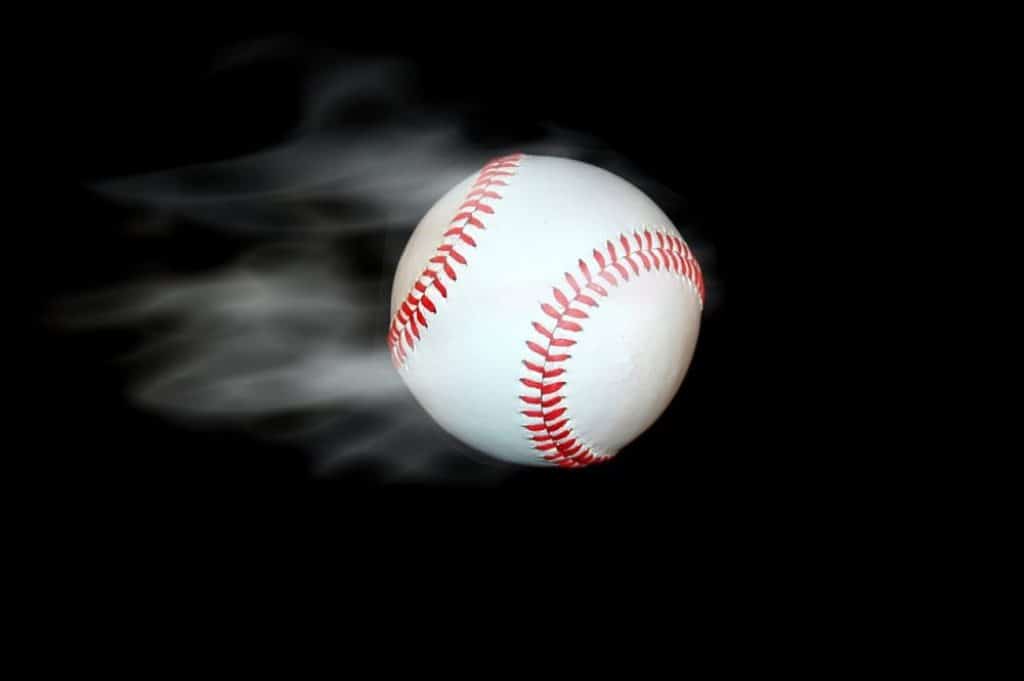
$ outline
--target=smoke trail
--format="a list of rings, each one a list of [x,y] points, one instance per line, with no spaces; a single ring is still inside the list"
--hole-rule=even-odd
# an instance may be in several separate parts
[[[321,53],[306,64],[304,115],[289,141],[248,156],[97,182],[92,189],[108,200],[139,209],[163,227],[155,238],[173,239],[184,230],[202,228],[232,235],[240,245],[231,262],[197,274],[139,278],[65,301],[62,317],[71,329],[122,327],[147,329],[146,341],[128,359],[142,376],[129,390],[136,404],[175,419],[228,421],[250,429],[254,418],[287,413],[298,417],[286,437],[298,439],[311,454],[311,467],[318,475],[337,476],[354,466],[369,467],[383,479],[489,483],[509,474],[511,467],[483,462],[437,427],[415,403],[391,366],[384,340],[392,273],[409,232],[433,202],[492,155],[512,150],[571,157],[601,165],[634,181],[663,205],[676,199],[595,140],[577,132],[547,126],[531,139],[509,139],[499,148],[470,143],[463,131],[473,111],[456,111],[420,98],[415,67],[400,60],[347,61]],[[222,79],[266,60],[304,58],[304,48],[289,41],[268,41],[228,51],[210,75]],[[370,122],[358,114],[369,105],[376,113]]]

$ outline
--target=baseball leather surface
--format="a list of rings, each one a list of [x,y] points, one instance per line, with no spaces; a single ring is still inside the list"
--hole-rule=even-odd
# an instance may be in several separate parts
[[[663,212],[637,188],[607,171],[574,160],[518,154],[494,160],[450,190],[423,217],[402,254],[394,279],[388,340],[394,364],[416,399],[444,429],[471,446],[497,459],[523,464],[577,467],[608,460],[655,422],[678,390],[691,361],[698,334],[704,291],[700,269],[688,246]]]

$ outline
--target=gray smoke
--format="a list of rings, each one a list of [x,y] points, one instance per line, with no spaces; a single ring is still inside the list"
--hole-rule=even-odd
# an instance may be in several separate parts
[[[400,60],[345,60],[320,53],[306,73],[303,118],[288,141],[252,155],[95,183],[96,193],[145,215],[133,223],[135,238],[173,239],[184,230],[207,229],[229,234],[240,243],[234,262],[198,274],[139,278],[64,302],[60,317],[73,330],[120,327],[146,330],[144,343],[124,359],[139,377],[128,389],[137,405],[174,420],[227,422],[272,437],[301,443],[310,453],[310,467],[320,475],[338,476],[354,465],[374,470],[383,480],[489,483],[509,474],[510,468],[481,460],[442,431],[415,403],[391,366],[385,342],[391,278],[403,245],[420,217],[442,194],[492,156],[513,151],[571,157],[595,163],[632,180],[663,205],[679,199],[648,180],[596,140],[576,132],[546,126],[541,137],[488,147],[469,143],[463,128],[472,111],[454,111],[420,100],[416,67]],[[287,41],[267,41],[230,50],[210,74],[217,79],[268,60],[294,57],[302,48]],[[372,124],[348,114],[370,103],[381,113]],[[264,421],[279,415],[290,415],[289,427],[266,428]],[[704,263],[711,254],[698,252]]]

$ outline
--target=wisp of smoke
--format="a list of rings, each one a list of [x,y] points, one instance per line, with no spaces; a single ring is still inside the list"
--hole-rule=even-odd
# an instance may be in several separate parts
[[[94,190],[105,198],[147,211],[167,225],[163,237],[198,224],[230,234],[242,244],[233,263],[198,274],[134,280],[66,302],[63,318],[70,325],[89,328],[115,326],[147,329],[146,341],[130,359],[144,370],[129,392],[138,405],[174,419],[230,421],[248,429],[263,416],[300,415],[289,435],[310,451],[312,471],[334,477],[355,466],[373,471],[384,480],[490,483],[510,474],[510,467],[484,462],[442,431],[414,401],[391,366],[385,342],[391,276],[408,234],[433,202],[492,155],[512,150],[571,157],[601,164],[655,193],[660,190],[600,143],[580,133],[549,127],[540,139],[510,140],[500,148],[484,148],[465,141],[465,115],[417,99],[416,71],[411,64],[396,60],[326,60],[321,57],[309,72],[303,120],[287,142],[253,155],[95,183]],[[233,51],[216,67],[219,78],[254,61],[271,59],[295,47],[269,43]],[[369,100],[384,113],[375,123],[350,123],[345,116]]]

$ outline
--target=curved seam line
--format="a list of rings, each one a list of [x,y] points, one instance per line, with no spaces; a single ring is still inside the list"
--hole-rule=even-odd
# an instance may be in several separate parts
[[[507,185],[506,179],[514,177],[524,154],[516,153],[491,160],[482,167],[452,219],[440,245],[436,248],[422,272],[417,278],[406,297],[396,310],[389,329],[388,341],[393,363],[397,369],[404,366],[408,357],[421,339],[421,328],[425,330],[428,326],[425,310],[432,315],[437,315],[436,305],[428,294],[433,289],[443,298],[447,298],[449,292],[441,279],[442,272],[452,283],[458,279],[452,261],[465,267],[469,259],[455,247],[477,248],[476,240],[467,231],[470,226],[481,232],[487,228],[479,214],[492,215],[495,211],[488,201],[502,200],[502,196],[492,188]]]
[[[610,295],[600,280],[615,288],[630,281],[630,269],[636,278],[652,269],[670,271],[680,276],[698,296],[699,307],[703,309],[705,292],[702,272],[691,250],[681,236],[667,233],[665,227],[643,227],[630,233],[637,246],[631,251],[631,240],[624,234],[619,234],[618,243],[624,254],[620,256],[612,239],[606,241],[607,257],[596,247],[593,252],[594,272],[582,257],[577,264],[579,280],[569,272],[564,273],[565,284],[576,294],[570,299],[557,285],[552,288],[553,299],[539,304],[548,325],[535,321],[531,324],[541,342],[527,339],[526,344],[530,351],[542,357],[543,364],[522,360],[528,372],[539,374],[538,378],[520,378],[521,383],[536,393],[518,397],[528,407],[520,412],[526,419],[527,438],[542,459],[562,467],[575,468],[608,461],[615,456],[588,443],[577,433],[562,390],[568,382],[560,379],[567,371],[563,365],[552,369],[548,366],[567,362],[572,356],[567,350],[578,342],[564,336],[568,333],[577,334],[584,330],[581,321],[590,317],[582,307],[598,308],[598,299]],[[566,348],[552,355],[552,348]]]

